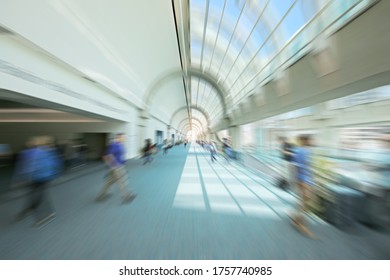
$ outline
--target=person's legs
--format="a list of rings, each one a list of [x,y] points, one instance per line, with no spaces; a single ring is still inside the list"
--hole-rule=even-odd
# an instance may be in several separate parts
[[[226,148],[225,151],[225,156],[228,163],[230,163],[230,148]]]
[[[110,170],[105,179],[105,182],[102,188],[100,193],[97,198],[97,200],[102,200],[107,197],[108,192],[110,188],[115,182],[117,180],[116,177],[115,173],[113,168],[112,170]]]
[[[152,156],[150,152],[148,152],[147,154],[146,152],[144,164],[149,163],[152,161]]]
[[[128,179],[128,175],[126,170],[125,167],[122,166],[115,169],[114,171],[118,180],[119,189],[121,194],[122,199],[125,203],[126,202],[130,201],[135,198],[135,194],[130,190],[127,188],[129,188]]]
[[[286,171],[286,179],[289,185],[289,189],[293,191],[297,189],[297,184],[296,179],[297,175],[296,173],[296,169],[295,165],[291,162],[287,162]]]
[[[144,154],[144,160],[143,165],[145,165],[148,161],[148,155],[146,154]]]
[[[298,188],[299,200],[299,205],[297,211],[292,217],[293,222],[295,227],[302,233],[310,237],[314,237],[313,233],[308,229],[307,225],[307,221],[305,216],[307,211],[309,210],[309,203],[311,195],[311,193],[310,189],[308,185],[302,182],[298,182],[297,184]]]
[[[48,191],[47,187],[48,187],[49,182],[35,182],[34,185],[36,189],[37,195],[34,207],[35,207],[36,215],[36,222],[32,225],[35,227],[41,227],[45,225],[51,221],[55,218],[55,213],[53,209],[52,204],[49,198]]]
[[[40,183],[36,183],[36,187],[39,191],[39,201],[36,207],[37,216],[38,220],[44,218],[54,212],[53,209],[51,202],[49,198],[48,190],[48,186],[49,182],[38,182]]]
[[[20,211],[16,214],[15,221],[19,221],[25,218],[33,212],[37,207],[39,203],[40,197],[40,193],[39,195],[40,190],[37,190],[34,184],[30,183],[28,186],[28,194],[26,197],[26,206]]]

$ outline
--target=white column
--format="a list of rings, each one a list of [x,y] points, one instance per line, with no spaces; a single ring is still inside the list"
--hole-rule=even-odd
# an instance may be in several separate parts
[[[231,138],[232,144],[232,148],[235,149],[240,149],[241,147],[241,127],[239,126],[233,126],[229,128],[229,133]]]
[[[148,114],[144,111],[140,111],[138,118],[137,131],[138,144],[135,153],[138,155],[140,152],[145,143],[145,139],[149,137],[147,137],[148,132],[147,130],[150,119]]]

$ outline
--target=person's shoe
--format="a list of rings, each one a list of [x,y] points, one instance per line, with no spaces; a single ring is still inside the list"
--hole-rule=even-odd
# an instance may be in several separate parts
[[[301,225],[300,228],[300,232],[304,235],[312,239],[318,240],[317,236],[316,236],[305,226]]]
[[[100,202],[107,200],[110,196],[111,195],[107,193],[105,194],[101,194],[97,197],[96,197],[95,201]]]
[[[301,222],[298,218],[293,216],[289,216],[290,219],[292,224],[297,231],[306,236],[313,239],[319,239]]]
[[[15,222],[21,221],[22,220],[31,214],[32,210],[30,209],[25,209],[16,214],[15,219],[14,217]]]
[[[50,214],[34,223],[32,226],[37,229],[41,229],[42,228],[54,220],[56,216],[54,212]]]
[[[123,196],[122,203],[129,203],[133,201],[135,199],[136,195],[137,194],[130,194],[126,195],[124,198]]]

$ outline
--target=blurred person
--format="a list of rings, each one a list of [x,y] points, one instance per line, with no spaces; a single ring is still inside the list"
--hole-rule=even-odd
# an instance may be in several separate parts
[[[187,139],[184,141],[184,148],[186,148],[188,142]]]
[[[65,154],[66,150],[66,141],[62,140],[56,140],[54,146],[59,156],[62,163],[63,163],[63,167],[66,167],[66,158]]]
[[[55,219],[55,213],[47,192],[47,188],[50,182],[59,176],[62,170],[62,164],[60,160],[60,157],[54,148],[51,142],[51,138],[46,136],[42,136],[38,137],[35,137],[28,141],[26,149],[21,152],[19,158],[15,174],[15,181],[25,183],[30,188],[31,192],[28,197],[27,206],[16,215],[16,220],[21,220],[29,215],[30,213],[35,212],[36,216],[36,221],[33,225],[33,227],[42,227]]]
[[[311,137],[308,135],[302,135],[298,137],[299,145],[296,149],[293,157],[293,161],[296,166],[296,180],[298,189],[299,201],[299,206],[296,212],[290,217],[292,221],[294,226],[303,234],[309,236],[307,237],[315,238],[314,234],[308,229],[307,224],[307,219],[305,216],[309,208],[309,203],[312,199],[314,194],[311,189],[312,187],[311,155],[310,145]]]
[[[164,141],[163,149],[163,153],[164,155],[168,153],[168,149],[170,148],[170,143],[166,138]]]
[[[33,171],[34,165],[32,164],[36,146],[36,138],[29,138],[26,142],[23,149],[19,153],[17,157],[16,167],[15,168],[14,177],[12,180],[12,184],[13,188],[20,187],[27,185],[31,182],[31,174]]]
[[[96,199],[98,201],[102,201],[108,197],[108,192],[110,188],[113,184],[118,183],[119,189],[121,193],[122,201],[124,203],[132,201],[136,196],[132,191],[128,190],[128,176],[125,165],[126,162],[125,157],[125,149],[123,144],[125,140],[125,135],[122,133],[118,133],[115,138],[113,142],[108,145],[104,155],[103,159],[109,170],[108,174],[105,178],[105,182],[100,193]]]
[[[146,139],[145,141],[145,145],[143,149],[143,153],[144,160],[143,165],[144,165],[153,161],[153,159],[152,155],[155,149],[154,145],[152,145],[151,139]]]
[[[292,189],[295,186],[296,170],[295,166],[293,162],[294,152],[294,146],[290,143],[286,137],[280,136],[279,135],[278,139],[280,143],[280,151],[285,164],[284,169],[284,177],[280,183],[279,181],[279,185],[283,188],[288,184]]]
[[[210,150],[211,161],[213,162],[217,160],[215,156],[217,152],[217,149],[214,141],[210,141],[208,146],[209,152]]]
[[[232,156],[232,151],[231,144],[228,138],[223,138],[223,151],[225,158],[227,161],[229,163]]]

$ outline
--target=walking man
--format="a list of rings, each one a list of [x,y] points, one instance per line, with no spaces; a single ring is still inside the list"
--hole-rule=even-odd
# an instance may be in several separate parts
[[[46,136],[33,137],[28,143],[26,148],[20,155],[16,170],[16,182],[20,180],[28,185],[31,192],[29,193],[26,207],[19,212],[16,217],[17,221],[21,220],[33,213],[36,215],[36,221],[33,225],[34,228],[40,228],[51,222],[55,217],[55,213],[48,192],[48,187],[53,180],[59,176],[62,165],[58,155],[52,146],[51,138]]]
[[[214,142],[212,141],[210,141],[208,146],[210,153],[211,157],[211,161],[213,162],[217,160],[215,156],[217,152],[216,146]]]
[[[108,145],[105,155],[103,157],[104,162],[105,162],[109,169],[109,172],[105,179],[105,182],[100,193],[97,198],[98,201],[101,201],[107,198],[109,189],[114,183],[118,183],[123,203],[130,202],[137,196],[127,189],[128,187],[128,175],[125,166],[125,149],[123,144],[125,140],[125,136],[122,132],[116,135],[114,142]]]
[[[299,138],[300,147],[297,147],[293,159],[297,169],[296,176],[298,190],[299,200],[299,205],[297,211],[291,217],[293,224],[301,233],[307,236],[312,238],[316,238],[314,234],[309,230],[308,225],[308,221],[305,214],[309,211],[309,202],[313,199],[312,182],[312,175],[310,159],[311,157],[310,144],[311,146],[311,139],[309,135],[301,135]]]

